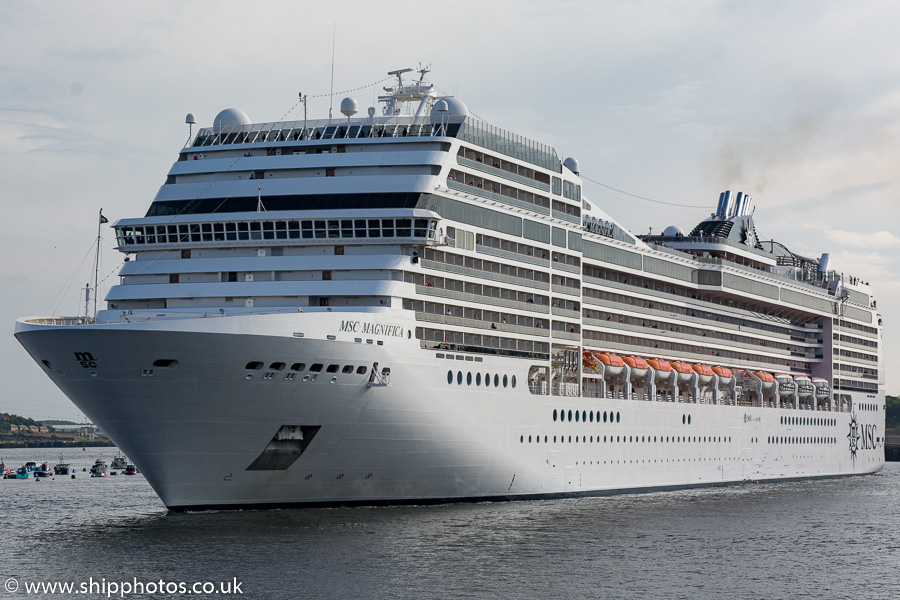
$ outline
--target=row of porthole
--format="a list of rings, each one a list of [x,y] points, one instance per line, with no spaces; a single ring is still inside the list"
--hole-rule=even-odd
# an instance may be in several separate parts
[[[627,436],[607,436],[602,438],[598,435],[596,439],[596,443],[692,443],[731,443],[731,436],[692,436],[669,436],[649,436]],[[579,436],[575,435],[574,443],[595,443],[595,437],[596,436]],[[553,435],[552,443],[566,443],[567,436],[559,436]],[[534,436],[528,435],[527,443],[532,443],[534,437],[536,443],[541,443],[541,435]],[[543,443],[550,443],[548,435],[543,435]],[[520,435],[520,443],[525,443],[525,435]],[[568,442],[573,443],[573,436],[569,435]]]
[[[836,426],[836,419],[828,418],[796,417],[787,417],[781,416],[781,425],[803,425],[826,426]]]
[[[874,404],[866,403],[859,403],[860,410],[869,411],[876,411],[878,410],[878,406]]]
[[[337,364],[330,364],[326,369],[322,363],[315,363],[308,368],[310,372],[318,373],[324,370],[328,373],[338,373],[351,374],[355,370],[357,374],[364,375],[367,371],[367,366],[362,366],[356,367],[352,365],[346,365],[342,367]],[[248,370],[262,370],[265,364],[260,361],[253,361],[248,363],[245,368]],[[274,362],[269,365],[269,370],[274,371],[283,371],[286,367],[286,363],[282,362]],[[307,365],[304,363],[293,363],[290,368],[290,371],[299,372],[306,370]]]
[[[472,372],[467,372],[465,379],[466,385],[472,385],[474,380],[475,386],[481,386],[483,382],[486,387],[491,387],[491,375],[487,373],[482,377],[482,373],[475,373],[474,378]],[[516,387],[516,375],[509,376],[505,374],[502,377],[502,387]],[[500,387],[501,381],[499,374],[493,374],[493,387]],[[462,371],[456,372],[456,383],[461,386],[464,378]],[[453,384],[454,378],[453,370],[448,370],[447,379],[448,384]]]
[[[801,444],[833,444],[837,443],[836,438],[828,437],[774,437],[770,436],[768,439],[768,444],[790,444],[794,445]]]
[[[601,422],[601,415],[600,411],[581,411],[563,410],[554,409],[553,414],[553,421],[572,422],[574,413],[574,421],[577,422],[581,421],[586,422]],[[619,423],[622,418],[619,412],[613,413],[612,411],[602,413],[602,422]]]

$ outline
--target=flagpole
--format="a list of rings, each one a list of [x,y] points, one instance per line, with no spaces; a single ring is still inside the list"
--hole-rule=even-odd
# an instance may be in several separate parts
[[[94,290],[93,307],[93,320],[96,320],[97,308],[98,284],[99,262],[101,235],[101,227],[103,223],[109,221],[102,214],[102,207],[99,214],[97,238],[95,256]]]

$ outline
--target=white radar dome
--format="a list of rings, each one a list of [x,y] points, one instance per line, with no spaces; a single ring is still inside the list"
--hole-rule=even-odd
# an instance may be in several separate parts
[[[680,227],[675,225],[672,225],[665,228],[663,234],[665,236],[669,236],[673,237],[678,236],[685,236],[684,230]]]
[[[575,174],[579,174],[580,170],[579,164],[578,160],[572,157],[565,158],[563,165]]]
[[[356,100],[351,97],[347,97],[342,100],[340,108],[342,114],[343,114],[349,118],[356,114],[358,111],[358,104]]]
[[[224,131],[236,131],[240,128],[251,124],[250,118],[241,110],[234,108],[228,108],[220,112],[215,118],[213,128],[215,133],[220,133]]]
[[[437,101],[432,108],[431,115],[432,123],[440,123],[442,119],[448,120],[453,117],[467,117],[469,113],[467,106],[459,99],[452,97],[446,97]]]

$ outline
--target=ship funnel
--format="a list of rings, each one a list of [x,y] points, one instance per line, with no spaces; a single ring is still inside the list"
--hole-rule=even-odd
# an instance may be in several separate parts
[[[818,270],[823,273],[827,272],[830,267],[830,253],[823,253],[819,259]]]
[[[733,217],[735,216],[739,216],[741,211],[743,196],[743,192],[737,192],[732,212],[729,216]]]
[[[724,191],[724,205],[725,209],[722,217],[728,218],[730,216],[733,204],[732,203],[731,191]]]
[[[725,192],[721,192],[720,194],[716,212],[716,216],[725,218]]]

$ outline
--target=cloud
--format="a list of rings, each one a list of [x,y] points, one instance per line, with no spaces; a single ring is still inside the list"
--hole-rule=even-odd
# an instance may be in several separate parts
[[[867,232],[862,233],[847,231],[839,229],[826,229],[824,234],[832,241],[841,246],[858,247],[868,247],[881,248],[894,247],[900,245],[900,237],[887,231]]]

